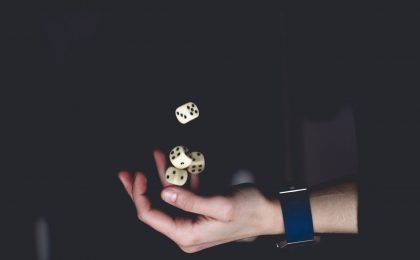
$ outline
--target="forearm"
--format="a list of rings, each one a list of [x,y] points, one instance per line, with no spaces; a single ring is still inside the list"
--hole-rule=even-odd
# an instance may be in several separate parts
[[[345,184],[325,189],[312,193],[310,197],[310,201],[314,226],[314,231],[317,233],[358,233],[357,215],[358,207],[358,200],[357,185],[353,184]]]
[[[356,184],[351,183],[332,187],[313,192],[310,196],[310,202],[315,233],[358,233],[357,215],[358,207],[357,188]],[[281,207],[277,198],[270,201],[270,210],[271,219],[267,221],[270,225],[266,227],[266,234],[284,234],[284,228]]]

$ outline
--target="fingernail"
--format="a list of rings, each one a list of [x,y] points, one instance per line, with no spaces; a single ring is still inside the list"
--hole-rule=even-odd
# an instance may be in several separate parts
[[[163,193],[163,198],[165,201],[172,202],[172,203],[176,201],[177,195],[176,191],[172,189],[166,189]]]

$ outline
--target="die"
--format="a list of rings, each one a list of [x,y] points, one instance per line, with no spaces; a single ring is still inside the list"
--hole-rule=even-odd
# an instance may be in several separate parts
[[[205,167],[205,160],[204,156],[201,152],[197,152],[196,151],[189,153],[189,155],[192,159],[192,161],[190,165],[188,166],[187,171],[192,174],[198,174],[204,171]]]
[[[169,155],[169,158],[172,165],[179,169],[184,169],[188,167],[192,162],[192,158],[189,157],[187,153],[188,153],[188,148],[187,148],[184,146],[179,145],[172,149]]]
[[[178,107],[175,111],[176,116],[179,122],[183,124],[185,124],[199,117],[199,112],[198,108],[196,104],[192,102],[189,102],[185,104]]]
[[[181,186],[185,184],[188,178],[188,174],[186,170],[178,169],[172,166],[168,168],[165,173],[165,180],[169,183],[173,184],[174,185]]]

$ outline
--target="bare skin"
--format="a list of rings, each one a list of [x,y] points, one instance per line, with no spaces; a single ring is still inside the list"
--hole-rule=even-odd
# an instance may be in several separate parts
[[[185,211],[197,214],[197,218],[192,219],[170,216],[158,209],[151,207],[150,199],[145,195],[147,188],[147,177],[141,172],[137,172],[133,175],[127,172],[122,171],[118,175],[129,196],[134,202],[139,220],[171,239],[185,252],[192,253],[221,244],[246,238],[263,235],[282,234],[284,231],[281,208],[278,200],[265,197],[256,187],[248,186],[236,186],[229,195],[220,195],[209,197],[198,196],[195,192],[199,187],[199,175],[192,175],[190,190],[170,185],[164,178],[167,162],[165,154],[159,150],[154,150],[154,156],[157,169],[163,188],[161,192],[161,198],[166,202]],[[311,206],[313,213],[315,232],[324,232],[357,233],[357,195],[355,185],[314,194],[311,198]]]

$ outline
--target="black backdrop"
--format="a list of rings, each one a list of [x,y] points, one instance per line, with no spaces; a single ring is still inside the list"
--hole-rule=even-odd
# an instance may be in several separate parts
[[[52,243],[52,259],[137,259],[152,255],[156,257],[189,257],[194,258],[228,256],[280,257],[270,241],[260,240],[254,244],[241,245],[233,243],[192,255],[185,255],[171,242],[136,220],[134,208],[116,177],[118,169],[144,170],[150,178],[155,192],[158,188],[151,152],[156,146],[166,151],[178,144],[189,145],[207,154],[208,167],[202,179],[204,191],[211,192],[227,188],[231,174],[241,168],[251,169],[262,184],[281,182],[283,168],[280,88],[285,84],[292,86],[297,112],[316,118],[328,115],[357,92],[366,94],[370,102],[388,102],[377,98],[377,91],[369,90],[369,85],[382,77],[384,71],[394,71],[401,75],[416,68],[409,65],[416,37],[413,33],[413,15],[378,10],[357,12],[314,11],[295,12],[276,5],[183,5],[173,4],[125,8],[93,9],[88,7],[54,8],[39,9],[32,6],[14,8],[5,16],[4,81],[1,90],[3,168],[2,197],[5,201],[4,208],[5,253],[9,259],[34,259],[33,222],[39,217],[45,217],[50,225]],[[324,242],[321,247],[299,251],[310,256],[352,256],[352,239],[342,238]],[[181,126],[173,115],[174,107],[188,100],[196,101],[200,108],[201,117],[189,125]],[[405,80],[395,76],[395,83]],[[385,77],[380,84],[389,84]]]
[[[167,152],[175,145],[183,144],[206,153],[208,166],[202,178],[203,189],[208,192],[227,189],[232,174],[237,170],[245,168],[255,172],[258,180],[280,179],[281,168],[280,127],[279,79],[281,34],[279,10],[271,8],[199,6],[173,6],[169,5],[118,9],[94,10],[89,8],[57,9],[21,9],[11,17],[11,43],[8,62],[13,83],[7,90],[6,106],[11,124],[7,126],[6,141],[10,158],[9,176],[11,185],[5,188],[12,210],[9,244],[13,245],[12,255],[34,257],[33,222],[40,217],[45,217],[50,226],[51,235],[52,259],[137,259],[153,253],[158,257],[170,257],[183,254],[172,242],[151,230],[136,219],[135,211],[116,176],[118,170],[144,170],[149,177],[156,193],[158,188],[157,179],[151,152],[153,148],[160,148]],[[191,100],[198,104],[201,114],[200,118],[185,126],[175,121],[174,110],[177,106]]]

